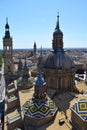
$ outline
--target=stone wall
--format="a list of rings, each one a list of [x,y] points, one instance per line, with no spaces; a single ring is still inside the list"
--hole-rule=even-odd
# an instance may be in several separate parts
[[[78,115],[73,111],[72,110],[71,117],[72,123],[74,124],[77,129],[82,130],[87,130],[87,122],[82,119],[80,119],[82,118]]]
[[[29,128],[29,125],[36,126],[40,126],[46,123],[47,123],[53,119],[53,117],[49,117],[40,119],[41,120],[33,118],[28,116],[24,116],[24,124],[26,124]]]
[[[7,130],[13,130],[17,128],[21,128],[23,130],[23,126],[22,121],[20,118],[19,120],[17,120],[13,122],[12,123],[7,125]]]
[[[20,104],[18,99],[8,102],[7,103],[7,110],[19,107]]]

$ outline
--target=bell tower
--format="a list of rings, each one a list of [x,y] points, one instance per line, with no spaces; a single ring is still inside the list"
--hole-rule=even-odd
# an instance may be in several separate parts
[[[4,71],[5,77],[6,79],[10,79],[12,77],[14,69],[13,58],[13,50],[12,37],[10,37],[10,33],[9,28],[8,19],[6,18],[5,32],[5,36],[3,38],[3,50],[4,64]]]

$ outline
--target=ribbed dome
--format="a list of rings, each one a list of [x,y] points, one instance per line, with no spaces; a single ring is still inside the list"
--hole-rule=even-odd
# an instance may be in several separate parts
[[[66,69],[70,69],[74,67],[74,63],[71,57],[68,56],[64,50],[58,50],[57,52],[53,52],[55,51],[48,53],[50,54],[46,57],[45,58],[43,62],[43,66],[44,68],[55,69],[64,69],[62,70]]]

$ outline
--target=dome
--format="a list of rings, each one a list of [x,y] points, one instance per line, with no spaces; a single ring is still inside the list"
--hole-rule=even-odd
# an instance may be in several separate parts
[[[58,50],[57,52],[51,51],[45,58],[43,62],[43,68],[48,68],[51,69],[49,68],[54,69],[70,69],[74,67],[74,63],[71,57],[68,56],[64,50]]]
[[[40,73],[37,78],[35,80],[34,85],[37,86],[45,85],[46,83]]]

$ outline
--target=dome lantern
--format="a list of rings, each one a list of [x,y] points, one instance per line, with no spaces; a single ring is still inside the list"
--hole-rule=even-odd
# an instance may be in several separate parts
[[[53,40],[52,44],[54,52],[55,51],[59,51],[57,50],[63,49],[63,34],[61,30],[60,31],[59,22],[59,14],[57,17],[57,22],[55,30],[53,34]]]

